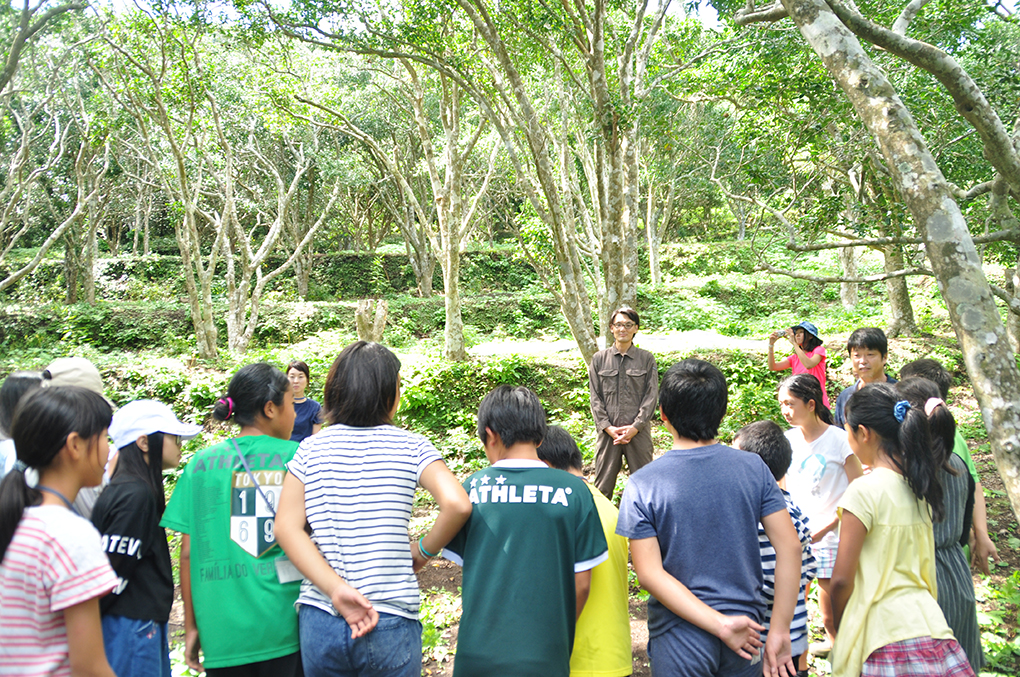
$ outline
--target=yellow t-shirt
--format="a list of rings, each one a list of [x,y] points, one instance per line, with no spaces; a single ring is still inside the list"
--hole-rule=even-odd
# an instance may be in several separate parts
[[[586,484],[593,495],[608,546],[608,560],[593,568],[589,596],[576,626],[574,644],[570,662],[570,677],[621,677],[632,674],[631,634],[628,603],[628,540],[615,533],[618,516],[618,509],[593,485]]]
[[[857,677],[870,654],[886,645],[909,639],[928,636],[938,639],[953,638],[952,634],[936,601],[936,569],[932,525],[927,503],[916,499],[903,476],[887,468],[875,468],[872,472],[851,483],[839,503],[840,515],[847,510],[862,522],[867,530],[854,581],[854,589],[846,607],[832,651],[833,677]]]

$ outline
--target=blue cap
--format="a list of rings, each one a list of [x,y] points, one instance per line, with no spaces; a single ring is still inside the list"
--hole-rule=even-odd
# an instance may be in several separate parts
[[[797,325],[792,328],[801,328],[820,340],[820,338],[817,327],[812,323],[808,321],[803,321]]]

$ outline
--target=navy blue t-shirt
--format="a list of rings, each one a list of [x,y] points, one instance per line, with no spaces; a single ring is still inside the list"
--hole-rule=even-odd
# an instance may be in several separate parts
[[[319,403],[307,397],[303,402],[293,404],[296,414],[294,426],[290,439],[291,441],[300,442],[313,434],[313,425],[322,423],[320,412],[321,412],[321,407]]]
[[[755,454],[717,444],[693,449],[673,450],[632,474],[622,497],[616,533],[631,539],[658,538],[664,569],[707,605],[727,615],[744,614],[760,623],[767,609],[761,594],[763,581],[758,536],[758,524],[763,516],[786,510],[786,503],[776,481],[763,461]],[[653,597],[649,600],[648,627],[650,637],[658,636],[679,622],[680,618]]]
[[[835,425],[840,428],[844,427],[846,421],[845,416],[845,407],[850,398],[862,385],[859,378],[853,385],[844,389],[838,396],[832,412]],[[890,376],[886,375],[886,383],[892,384],[897,383],[897,379]]]

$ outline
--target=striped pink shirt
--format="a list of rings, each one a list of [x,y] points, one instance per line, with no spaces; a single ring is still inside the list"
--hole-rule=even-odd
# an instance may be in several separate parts
[[[108,594],[119,582],[102,549],[100,536],[91,523],[61,506],[39,506],[26,509],[0,566],[0,675],[18,675],[24,677],[70,675],[69,651],[63,611],[78,604]]]

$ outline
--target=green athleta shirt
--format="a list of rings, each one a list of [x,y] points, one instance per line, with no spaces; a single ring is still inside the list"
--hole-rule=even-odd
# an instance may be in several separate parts
[[[253,475],[271,505],[267,506],[229,440],[198,452],[184,468],[163,515],[160,525],[191,536],[191,584],[194,609],[206,668],[232,667],[277,658],[299,651],[297,617],[294,605],[299,593],[300,581],[280,584],[275,561],[284,554],[275,541],[274,516],[286,471],[285,464],[291,460],[299,444],[262,435],[234,438]]]
[[[444,551],[444,555],[463,566],[463,608],[454,667],[454,677],[503,675],[546,677],[569,674],[576,619],[575,573],[589,570],[608,558],[607,544],[592,495],[583,481],[564,471],[548,468],[540,461],[504,461],[471,475],[463,484],[474,506],[470,519]]]

